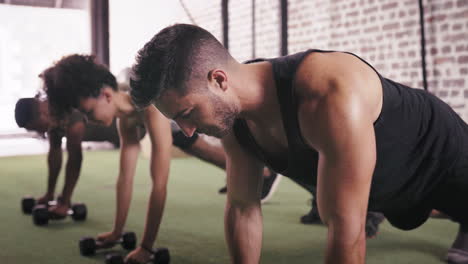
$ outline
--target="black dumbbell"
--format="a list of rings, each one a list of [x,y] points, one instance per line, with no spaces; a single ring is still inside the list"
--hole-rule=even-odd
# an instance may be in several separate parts
[[[46,205],[36,205],[32,211],[33,220],[34,224],[38,225],[39,226],[47,225],[49,220],[51,216]],[[77,203],[72,205],[71,209],[68,210],[67,215],[71,216],[73,220],[78,221],[82,221],[86,220],[87,216],[87,209],[86,205],[81,203]],[[51,203],[48,204],[51,205]]]
[[[159,248],[154,251],[151,260],[147,263],[158,264],[169,264],[170,262],[170,254],[168,249],[166,248]],[[116,254],[108,254],[106,257],[106,264],[122,264],[124,263],[124,259],[122,255]]]
[[[21,205],[23,213],[27,214],[31,214],[33,210],[33,208],[37,205],[37,201],[34,197],[30,196],[27,196],[22,198]],[[49,201],[47,204],[47,206],[51,206],[57,203],[55,202],[57,201]]]
[[[79,244],[80,254],[84,256],[87,256],[94,255],[97,249],[105,248],[104,247],[104,246],[101,242],[96,240],[92,237],[84,237],[80,239]],[[125,232],[122,236],[117,242],[116,240],[116,244],[121,244],[122,248],[126,249],[127,250],[132,250],[136,248],[136,244],[137,240],[136,236],[134,232]]]
[[[21,204],[22,206],[22,210],[24,214],[31,214],[33,209],[36,204],[36,200],[34,197],[28,196],[27,197],[23,197]]]

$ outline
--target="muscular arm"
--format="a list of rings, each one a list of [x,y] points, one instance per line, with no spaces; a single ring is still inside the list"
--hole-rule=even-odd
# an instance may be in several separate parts
[[[332,66],[342,73],[334,76],[326,72],[321,75],[322,79],[315,82],[302,82],[302,91],[316,91],[318,86],[319,93],[313,95],[303,100],[299,108],[299,119],[303,135],[309,145],[315,148],[319,153],[318,180],[317,185],[318,207],[323,221],[328,227],[326,263],[344,263],[348,264],[365,263],[365,222],[371,181],[376,159],[376,145],[373,125],[375,109],[379,104],[369,98],[369,94],[365,95],[365,87],[373,81],[366,78],[366,74],[359,76],[337,64]],[[346,67],[361,74],[358,67]],[[323,61],[322,65],[326,65],[328,61]]]
[[[263,179],[262,175],[263,165],[259,162],[250,154],[243,150],[236,141],[232,134],[225,137],[223,141],[227,156],[227,183],[228,189],[226,206],[225,211],[225,235],[228,245],[232,263],[241,263],[245,264],[258,263],[260,259],[262,239],[262,219],[260,199],[260,195]]]
[[[166,198],[168,177],[170,164],[172,140],[170,125],[169,120],[162,115],[155,107],[151,106],[145,109],[145,124],[150,137],[151,143],[150,171],[152,182],[152,187],[149,199],[144,236],[142,240],[142,245],[147,248],[152,248],[152,247],[157,235],[163,214]]]

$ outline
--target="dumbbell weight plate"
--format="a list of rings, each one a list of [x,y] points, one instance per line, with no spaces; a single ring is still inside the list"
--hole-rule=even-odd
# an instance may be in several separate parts
[[[36,204],[36,199],[28,196],[29,197],[24,197],[22,200],[22,209],[23,213],[27,214],[31,214],[33,209]]]
[[[124,264],[124,260],[122,256],[117,254],[108,254],[107,256],[106,254],[106,259],[105,263],[108,264]]]
[[[48,210],[46,206],[44,205],[36,205],[32,211],[33,223],[39,226],[47,225],[48,224],[49,216]]]
[[[127,250],[132,250],[136,248],[137,238],[136,239],[136,234],[133,232],[125,232],[122,236],[122,247]]]
[[[170,262],[170,253],[168,249],[166,248],[159,248],[155,251],[153,261],[154,264],[169,264]]]
[[[79,244],[80,254],[83,256],[90,256],[95,254],[96,250],[96,242],[94,238],[90,237],[84,237],[80,239]]]
[[[85,204],[81,203],[77,204],[73,204],[71,210],[72,208],[72,212],[71,217],[76,221],[82,221],[86,220],[87,216],[87,208]]]

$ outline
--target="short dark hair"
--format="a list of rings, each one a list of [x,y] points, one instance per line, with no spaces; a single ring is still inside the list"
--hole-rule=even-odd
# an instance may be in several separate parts
[[[39,103],[38,99],[34,98],[20,98],[17,102],[15,106],[15,118],[17,125],[21,128],[22,128],[26,127],[29,123],[33,122],[39,118]]]
[[[44,81],[44,89],[47,95],[54,116],[61,118],[66,114],[70,113],[73,108],[77,108],[78,104],[80,98],[97,97],[100,93],[101,88],[105,85],[109,85],[112,89],[117,90],[117,84],[116,79],[106,66],[96,62],[94,56],[74,54],[62,58],[52,66],[45,70],[40,76]]]
[[[137,106],[143,107],[151,104],[154,100],[159,98],[167,89],[174,89],[182,94],[187,92],[186,82],[196,80],[206,79],[208,73],[211,69],[225,65],[227,61],[232,59],[229,53],[217,39],[210,33],[201,27],[185,24],[177,24],[165,28],[155,35],[138,53],[136,59],[136,63],[133,65],[130,82],[132,99]]]

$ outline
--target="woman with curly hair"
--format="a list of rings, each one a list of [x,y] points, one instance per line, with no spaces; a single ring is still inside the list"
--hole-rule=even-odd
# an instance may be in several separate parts
[[[75,109],[83,112],[89,121],[108,126],[113,122],[114,118],[118,118],[117,125],[120,137],[120,169],[116,187],[117,195],[117,210],[113,230],[99,235],[98,240],[105,246],[112,246],[121,237],[128,213],[132,194],[133,180],[140,147],[140,142],[147,130],[151,141],[150,174],[152,181],[152,187],[148,207],[145,231],[140,246],[127,256],[127,260],[143,263],[149,260],[151,256],[151,249],[156,238],[163,213],[166,197],[166,189],[170,164],[172,140],[170,122],[154,107],[149,107],[140,110],[135,108],[128,93],[119,89],[116,79],[107,67],[96,62],[93,56],[75,54],[63,58],[52,66],[43,72],[44,88],[49,100],[52,111],[57,116],[65,115]]]

